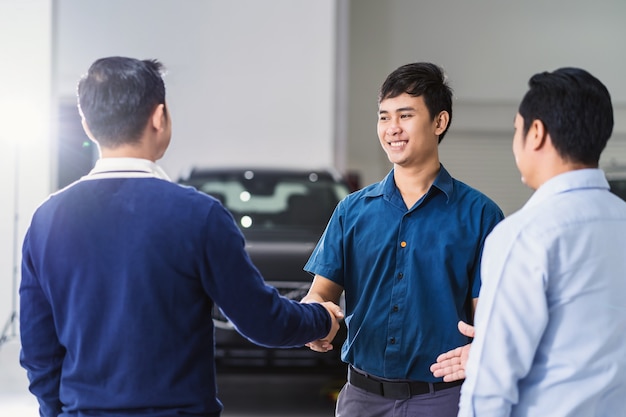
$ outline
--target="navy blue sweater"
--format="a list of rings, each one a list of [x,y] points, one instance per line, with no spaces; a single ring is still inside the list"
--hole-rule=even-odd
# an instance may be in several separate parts
[[[300,304],[281,297],[274,288],[267,286],[245,252],[243,237],[227,210],[216,200],[191,188],[154,178],[115,178],[80,181],[53,195],[36,210],[24,241],[20,297],[21,363],[27,369],[31,391],[39,399],[42,416],[171,416],[175,415],[218,416],[222,407],[216,396],[213,326],[211,318],[212,301],[218,304],[241,333],[257,344],[275,347],[295,347],[326,336],[330,327],[330,317],[322,305]]]

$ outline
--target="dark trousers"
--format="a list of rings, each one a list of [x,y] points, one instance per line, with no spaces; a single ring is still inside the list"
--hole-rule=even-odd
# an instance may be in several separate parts
[[[416,395],[409,398],[400,400],[381,396],[357,387],[348,382],[343,387],[338,398],[336,408],[336,417],[457,417],[459,409],[459,404],[461,385],[437,391]]]

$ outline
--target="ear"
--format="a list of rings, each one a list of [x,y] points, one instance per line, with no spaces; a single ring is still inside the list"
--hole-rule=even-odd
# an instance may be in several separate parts
[[[165,104],[159,104],[155,109],[152,114],[151,121],[152,127],[157,131],[161,131],[165,129],[167,121],[166,122]]]
[[[543,122],[539,119],[535,119],[532,123],[528,132],[527,139],[530,145],[533,150],[540,150],[545,147],[548,141],[548,133]]]
[[[434,122],[435,124],[435,134],[438,136],[442,134],[446,129],[448,125],[450,119],[449,114],[447,111],[441,111],[435,118]]]
[[[96,143],[97,143],[89,127],[88,126],[84,117],[81,117],[81,122],[83,129],[90,140]]]

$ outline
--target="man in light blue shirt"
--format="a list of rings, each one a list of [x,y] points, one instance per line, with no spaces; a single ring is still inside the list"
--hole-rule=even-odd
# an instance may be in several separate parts
[[[475,321],[475,337],[466,364],[462,363],[468,347],[443,354],[433,369],[436,376],[446,376],[445,381],[467,376],[462,388],[459,416],[540,416],[561,417],[626,416],[626,221],[626,203],[611,193],[603,172],[598,167],[599,158],[613,130],[613,113],[609,92],[601,82],[584,70],[573,68],[563,68],[551,73],[543,72],[532,77],[515,119],[513,152],[524,183],[536,191],[523,208],[500,223],[488,237],[484,248],[481,273],[483,281]]]

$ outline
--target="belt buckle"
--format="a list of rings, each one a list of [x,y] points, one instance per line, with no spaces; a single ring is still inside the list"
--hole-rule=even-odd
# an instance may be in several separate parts
[[[397,400],[406,400],[411,398],[411,391],[409,383],[397,383],[399,382],[391,383],[387,383],[383,382],[382,385],[383,390],[382,391],[383,397],[392,399]]]

